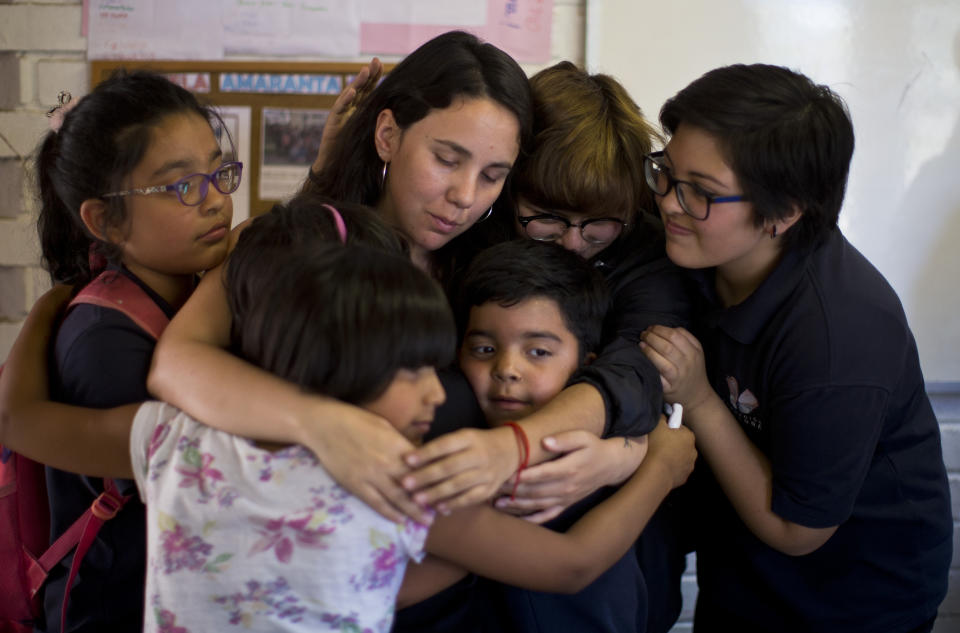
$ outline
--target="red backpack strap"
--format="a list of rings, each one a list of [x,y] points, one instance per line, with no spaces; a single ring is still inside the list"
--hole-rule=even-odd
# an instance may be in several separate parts
[[[121,495],[112,479],[104,479],[104,492],[99,495],[85,512],[50,549],[47,553],[52,552],[69,533],[70,546],[66,550],[57,560],[62,559],[75,542],[76,547],[65,589],[61,612],[60,631],[66,631],[65,623],[71,588],[82,561],[104,523],[115,517],[117,513],[127,502],[132,497]],[[45,553],[41,560],[46,557]]]
[[[104,523],[113,518],[132,496],[121,495],[113,479],[104,479],[104,490],[84,513],[50,546],[29,572],[32,593],[39,590],[51,568],[66,556],[76,546],[63,598],[60,630],[64,631],[70,591],[82,561]],[[119,271],[105,271],[84,287],[69,304],[68,308],[84,303],[96,305],[120,311],[153,338],[157,340],[169,322],[169,318],[146,291],[135,282]]]
[[[157,340],[169,322],[169,318],[144,289],[121,272],[110,270],[102,273],[82,289],[70,303],[69,307],[83,303],[96,305],[117,310],[129,317],[135,324]]]

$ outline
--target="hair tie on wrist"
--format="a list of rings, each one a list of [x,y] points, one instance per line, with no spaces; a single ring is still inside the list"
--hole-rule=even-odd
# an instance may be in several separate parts
[[[529,441],[523,428],[517,423],[512,421],[504,422],[504,426],[509,426],[513,431],[517,439],[520,459],[513,488],[510,497],[511,501],[515,499],[516,492],[520,481],[521,472],[529,465],[530,449]]]

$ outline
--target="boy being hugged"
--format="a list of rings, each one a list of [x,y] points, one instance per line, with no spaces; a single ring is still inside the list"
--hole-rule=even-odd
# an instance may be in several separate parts
[[[601,275],[594,267],[558,244],[519,239],[491,247],[478,255],[465,273],[455,304],[461,339],[459,365],[475,395],[489,427],[508,425],[538,410],[566,387],[575,371],[592,361],[600,344],[604,319],[609,305],[609,293]],[[633,631],[644,630],[646,611],[643,577],[632,549],[598,579],[574,595],[537,592],[504,585],[487,584],[471,578],[398,615],[399,630],[442,630],[454,621],[458,630],[464,627],[497,627],[486,623],[492,603],[499,607],[495,616],[506,620],[518,631],[559,630]],[[629,476],[646,453],[646,439],[612,438],[603,442],[611,460],[623,464],[622,481]],[[563,532],[586,512],[613,491],[606,487],[580,501],[547,525]],[[507,485],[506,494],[544,484],[524,480],[522,471]]]

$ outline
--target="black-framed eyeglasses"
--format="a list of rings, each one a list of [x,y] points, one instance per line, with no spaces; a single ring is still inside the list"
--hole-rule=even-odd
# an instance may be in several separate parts
[[[196,206],[202,204],[207,195],[211,183],[220,194],[228,195],[237,190],[240,184],[243,164],[238,161],[231,161],[222,164],[210,174],[199,173],[186,176],[169,185],[162,185],[103,194],[102,197],[117,197],[137,194],[142,196],[156,193],[175,192],[179,201],[185,206]]]
[[[711,205],[717,203],[734,202],[748,200],[744,195],[728,196],[715,196],[708,193],[695,183],[675,179],[672,175],[669,167],[661,163],[665,152],[659,151],[644,156],[644,170],[645,180],[654,193],[660,196],[666,196],[672,188],[676,187],[677,199],[681,208],[685,213],[698,220],[706,220],[709,216]]]
[[[615,218],[593,218],[584,220],[579,223],[573,223],[564,217],[545,213],[529,216],[517,215],[517,220],[528,237],[540,241],[554,241],[561,238],[572,226],[578,228],[584,241],[595,245],[606,244],[616,239],[629,224]]]

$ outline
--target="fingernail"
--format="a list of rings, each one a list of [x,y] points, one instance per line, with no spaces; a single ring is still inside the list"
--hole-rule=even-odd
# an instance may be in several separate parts
[[[447,506],[443,504],[439,504],[436,506],[436,510],[442,514],[444,516],[449,516],[451,512]]]
[[[427,498],[425,493],[418,493],[413,496],[414,502],[422,506],[426,506]]]
[[[506,499],[501,497],[494,502],[495,507],[499,508],[503,508],[507,506],[507,501]]]
[[[408,490],[412,490],[415,484],[415,480],[411,477],[408,477],[403,479],[401,483],[404,488]]]
[[[548,448],[554,448],[556,445],[556,441],[554,437],[550,436],[543,439],[544,446]]]
[[[405,457],[405,461],[407,465],[413,467],[418,465],[418,459],[413,455],[408,455]]]

